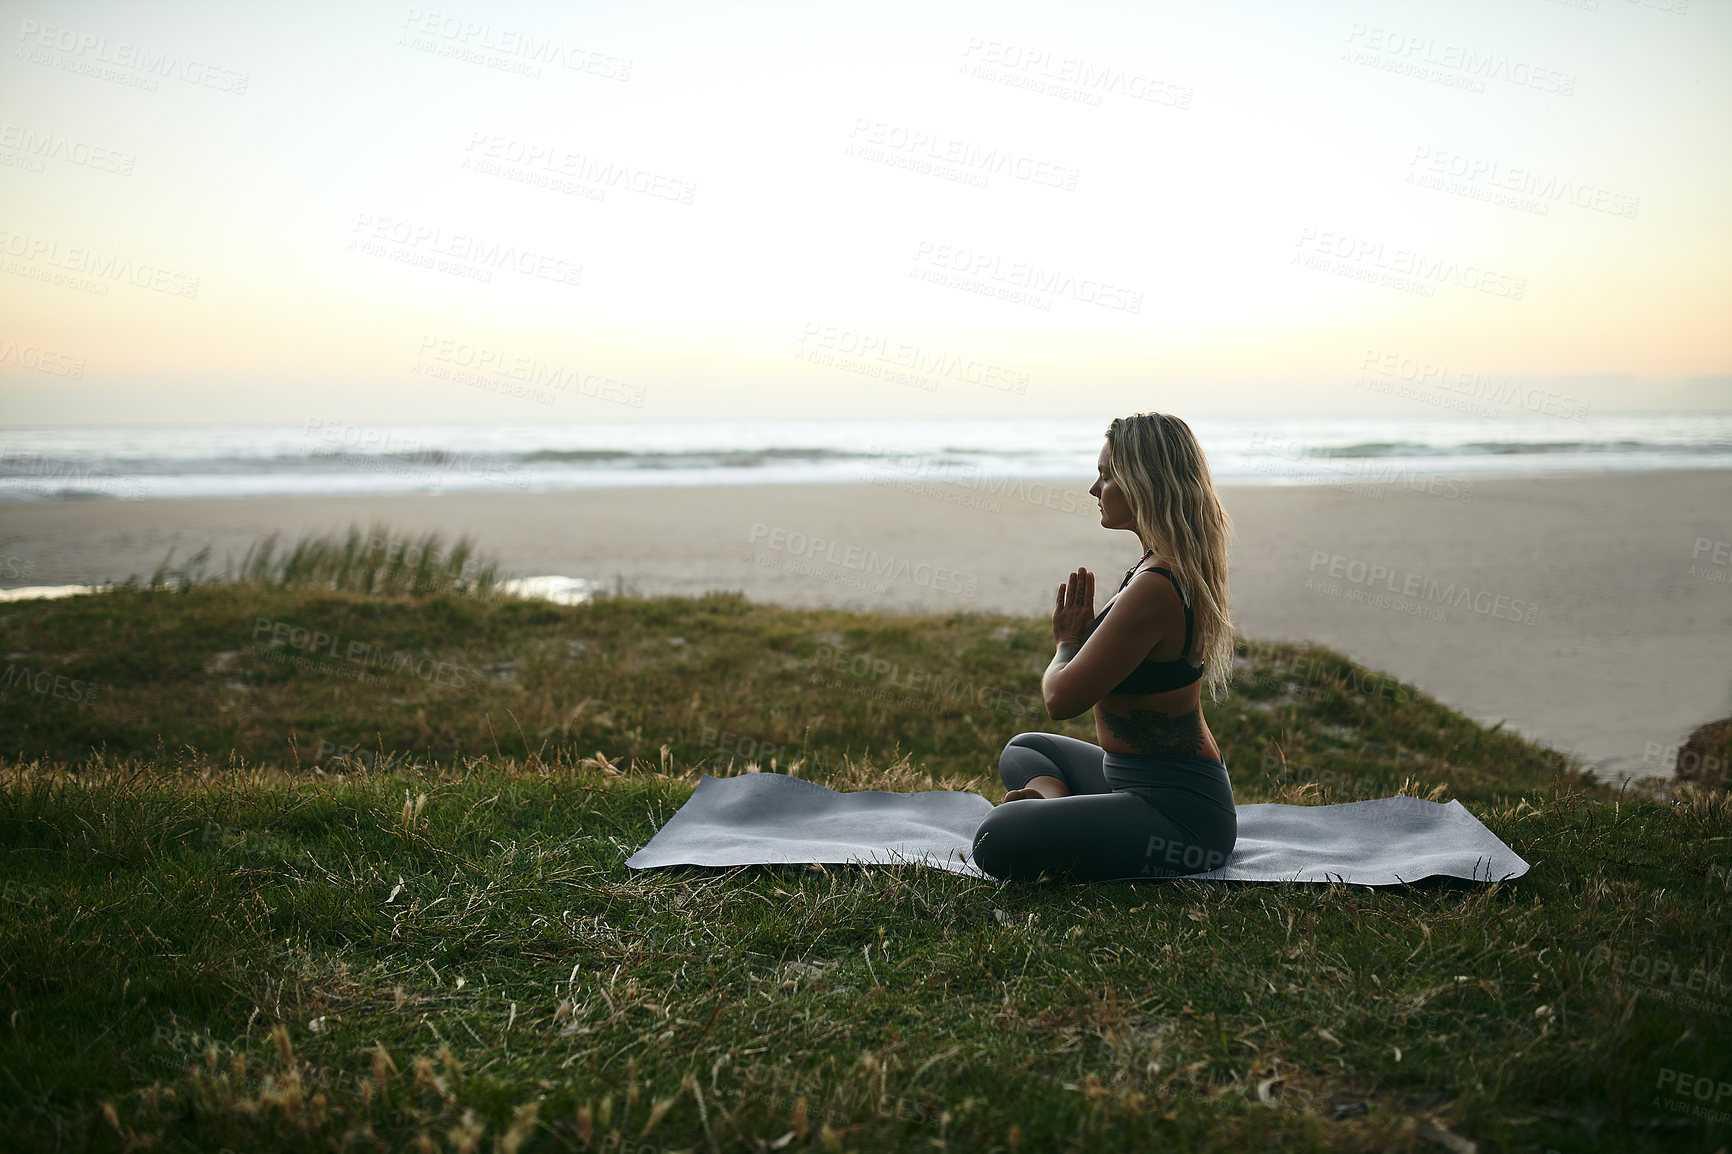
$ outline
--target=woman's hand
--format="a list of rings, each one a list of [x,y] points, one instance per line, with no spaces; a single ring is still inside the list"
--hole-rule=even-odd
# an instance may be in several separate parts
[[[1082,645],[1085,634],[1095,615],[1093,607],[1094,577],[1086,568],[1079,568],[1070,575],[1067,583],[1059,586],[1052,620],[1055,643]]]

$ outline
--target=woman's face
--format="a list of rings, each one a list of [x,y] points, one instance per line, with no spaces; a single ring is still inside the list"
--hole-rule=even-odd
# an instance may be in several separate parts
[[[1134,531],[1136,527],[1132,512],[1123,492],[1109,470],[1109,448],[1104,442],[1097,460],[1098,475],[1094,484],[1088,491],[1100,504],[1102,526],[1109,529],[1124,529]]]

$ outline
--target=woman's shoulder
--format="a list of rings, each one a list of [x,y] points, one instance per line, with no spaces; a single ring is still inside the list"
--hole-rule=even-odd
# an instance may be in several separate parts
[[[1178,580],[1169,565],[1152,560],[1139,568],[1132,574],[1130,586],[1161,587],[1179,594]],[[1136,579],[1147,573],[1155,573],[1159,579],[1151,582],[1140,582]]]
[[[1182,611],[1184,603],[1176,584],[1164,570],[1164,566],[1148,565],[1134,571],[1127,585],[1116,594],[1111,603],[1125,602],[1140,612],[1159,615],[1168,610]],[[1153,579],[1143,578],[1146,573],[1156,573]]]

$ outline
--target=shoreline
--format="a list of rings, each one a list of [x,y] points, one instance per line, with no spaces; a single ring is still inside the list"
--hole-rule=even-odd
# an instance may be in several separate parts
[[[1260,641],[1316,641],[1421,689],[1484,724],[1498,724],[1576,756],[1606,776],[1672,776],[1672,751],[1697,725],[1732,713],[1732,675],[1723,640],[1732,635],[1731,471],[1670,471],[1476,481],[1470,499],[1393,484],[1219,486],[1237,534],[1231,555],[1233,612],[1241,635]],[[21,502],[0,504],[0,585],[37,586],[148,578],[172,547],[177,565],[208,544],[214,571],[269,531],[284,539],[381,521],[398,533],[469,534],[512,575],[564,575],[650,595],[738,590],[754,601],[892,612],[980,611],[1045,617],[1053,588],[1077,565],[1094,570],[1101,602],[1138,551],[1130,535],[1101,530],[1086,480],[1042,482],[1043,498],[984,502],[964,485],[892,478],[884,482],[388,495]]]

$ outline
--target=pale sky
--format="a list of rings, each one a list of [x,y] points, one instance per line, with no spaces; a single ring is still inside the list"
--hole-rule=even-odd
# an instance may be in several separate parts
[[[1357,384],[1370,363],[1545,382],[1600,409],[1732,408],[1732,0],[1562,0],[1007,4],[50,3],[5,0],[0,13],[0,424],[303,422],[313,411],[368,422],[657,420],[729,416],[1017,416],[1159,407],[1192,413],[1408,411]],[[550,406],[508,391],[550,367],[568,384]]]

